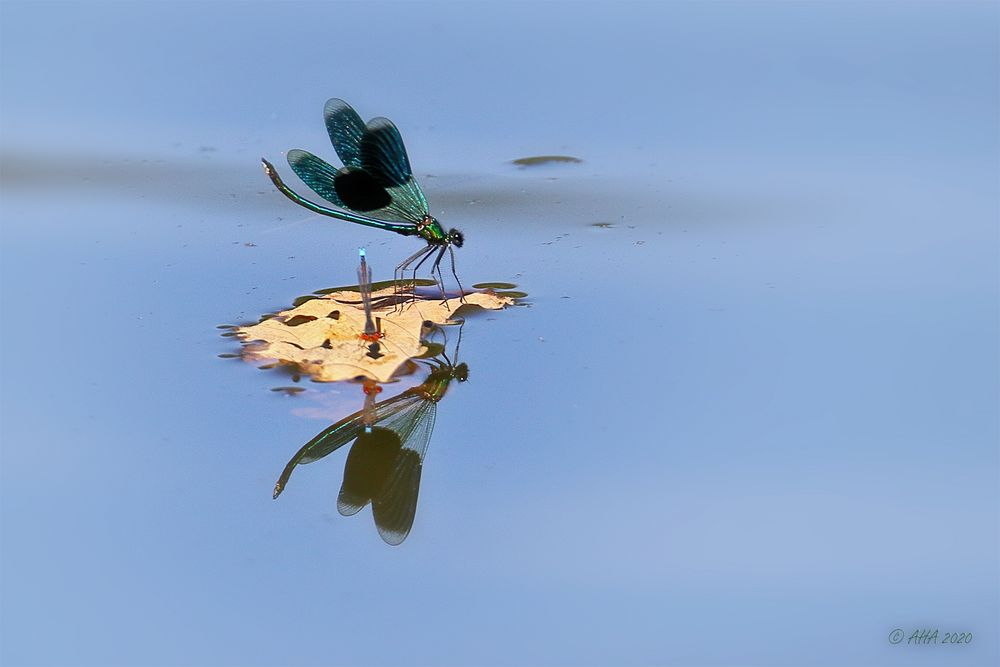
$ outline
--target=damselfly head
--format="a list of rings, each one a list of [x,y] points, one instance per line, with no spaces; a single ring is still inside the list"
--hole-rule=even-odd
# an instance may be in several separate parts
[[[462,232],[454,228],[452,228],[448,233],[448,242],[455,246],[461,248],[464,243],[464,236]]]
[[[460,382],[465,382],[468,378],[468,367],[466,363],[462,362],[453,368],[452,373],[453,377]]]

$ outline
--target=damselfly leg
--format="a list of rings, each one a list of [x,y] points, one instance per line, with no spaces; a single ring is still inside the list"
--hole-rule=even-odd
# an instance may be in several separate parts
[[[460,302],[465,303],[464,294],[464,289],[457,275],[456,268],[454,250],[449,244],[448,249],[450,255],[451,269],[459,289],[460,298]]]
[[[395,294],[399,302],[404,300],[403,295],[405,291],[405,287],[404,280],[411,264],[419,260],[419,262],[413,272],[413,277],[411,285],[411,289],[415,299],[416,279],[416,271],[433,250],[434,246],[428,244],[407,258],[395,268],[394,275]]]

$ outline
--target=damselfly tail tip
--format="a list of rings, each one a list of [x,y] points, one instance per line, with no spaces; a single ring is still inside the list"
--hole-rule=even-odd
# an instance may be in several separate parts
[[[276,499],[283,491],[283,484],[279,481],[275,486],[273,493],[272,499]]]

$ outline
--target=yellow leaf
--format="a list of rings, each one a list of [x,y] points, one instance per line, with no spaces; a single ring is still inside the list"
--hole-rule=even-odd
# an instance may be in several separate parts
[[[355,291],[339,291],[309,300],[294,308],[280,312],[253,326],[237,327],[234,331],[244,344],[242,355],[248,361],[265,361],[295,366],[316,381],[333,382],[363,376],[379,382],[388,382],[406,361],[423,353],[427,348],[420,337],[425,321],[443,325],[455,317],[460,308],[475,306],[489,310],[498,310],[515,303],[514,298],[489,292],[476,292],[465,295],[465,305],[456,297],[443,302],[435,298],[416,300],[396,309],[391,306],[373,308],[373,317],[380,318],[383,337],[378,343],[378,353],[372,353],[369,342],[361,338],[366,322],[359,293]],[[392,287],[372,293],[372,301],[375,305],[384,297],[392,297]]]

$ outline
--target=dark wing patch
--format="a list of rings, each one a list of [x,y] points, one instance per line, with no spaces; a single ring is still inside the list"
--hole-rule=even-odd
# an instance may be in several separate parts
[[[333,184],[338,199],[345,206],[355,211],[364,212],[374,211],[389,206],[392,202],[392,198],[380,182],[365,170],[358,168],[346,167],[338,171]]]
[[[375,426],[370,433],[361,433],[351,448],[345,464],[343,483],[338,497],[338,512],[346,517],[355,514],[377,496],[386,483],[387,478],[401,449],[400,438],[395,432]]]

